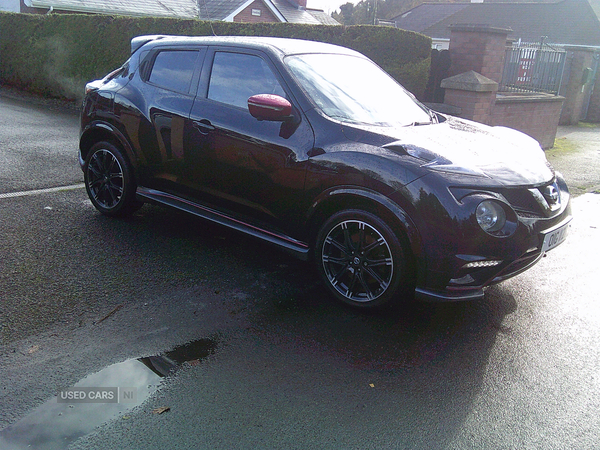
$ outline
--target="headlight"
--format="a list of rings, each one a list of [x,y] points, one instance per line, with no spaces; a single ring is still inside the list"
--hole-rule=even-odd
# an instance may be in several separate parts
[[[487,233],[491,234],[502,229],[506,223],[506,214],[504,208],[497,202],[490,200],[483,200],[478,206],[476,210],[476,216],[479,226]]]

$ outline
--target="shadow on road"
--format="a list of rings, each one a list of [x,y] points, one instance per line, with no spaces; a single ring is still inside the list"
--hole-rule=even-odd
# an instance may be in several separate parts
[[[490,288],[484,301],[447,304],[416,303],[383,313],[366,313],[345,307],[330,298],[312,266],[244,236],[173,211],[147,206],[127,220],[107,219],[88,207],[76,209],[76,220],[57,213],[40,222],[39,239],[24,245],[11,263],[21,267],[23,284],[45,327],[51,327],[57,317],[76,317],[80,322],[76,336],[90,336],[98,353],[127,342],[147,342],[135,334],[167,338],[176,326],[188,328],[177,331],[182,335],[222,333],[223,345],[216,360],[198,367],[191,366],[177,373],[177,383],[166,385],[160,399],[184,416],[156,433],[144,434],[148,427],[143,409],[157,407],[151,400],[127,424],[112,423],[110,431],[90,438],[90,445],[110,448],[103,438],[125,445],[143,442],[160,447],[195,429],[217,429],[220,442],[197,436],[196,448],[226,448],[238,438],[245,444],[259,443],[268,428],[268,448],[289,448],[295,441],[317,448],[351,448],[368,442],[374,449],[394,443],[396,448],[442,448],[458,433],[480,389],[490,353],[499,333],[511,333],[502,324],[504,317],[516,309],[515,299],[500,287]],[[6,303],[11,310],[20,308],[18,293]],[[119,304],[124,306],[106,321],[96,323]],[[76,349],[70,347],[68,355],[58,361],[77,360]],[[24,231],[17,224],[7,231],[17,236]],[[165,342],[163,351],[185,342]],[[63,302],[57,303],[52,290],[57,288]],[[84,193],[64,193],[67,199]],[[24,264],[37,258],[38,265]],[[23,326],[14,322],[15,333]]]

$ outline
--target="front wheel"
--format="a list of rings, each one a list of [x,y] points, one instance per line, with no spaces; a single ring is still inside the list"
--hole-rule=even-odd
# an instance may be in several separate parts
[[[89,151],[84,167],[84,179],[87,192],[92,204],[103,214],[110,216],[126,216],[137,210],[143,204],[135,199],[136,186],[131,167],[119,148],[109,142],[98,142]]]
[[[374,214],[360,210],[346,210],[334,214],[322,227],[317,238],[316,259],[318,269],[325,283],[336,298],[350,305],[363,308],[380,307],[391,303],[398,295],[402,287],[406,287],[408,279],[408,252],[401,240],[383,220]]]

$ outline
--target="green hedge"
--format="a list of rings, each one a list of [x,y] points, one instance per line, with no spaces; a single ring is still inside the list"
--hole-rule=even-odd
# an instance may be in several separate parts
[[[214,31],[219,36],[236,35],[274,36],[306,39],[332,43],[355,49],[371,58],[418,97],[423,93],[429,71],[431,41],[428,37],[415,33],[388,27],[360,26],[322,26],[280,23],[245,24],[220,22],[211,22],[162,18],[138,18],[114,16],[68,14],[39,15],[0,13],[0,82],[49,96],[76,99],[82,98],[85,82],[101,77],[123,63],[129,56],[131,38],[139,35],[150,34],[194,35],[212,35]]]

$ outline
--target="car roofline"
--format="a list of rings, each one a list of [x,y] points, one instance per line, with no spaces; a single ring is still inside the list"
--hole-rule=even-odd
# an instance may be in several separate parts
[[[147,44],[153,43],[169,45],[184,44],[232,46],[244,46],[257,49],[268,49],[275,50],[284,56],[297,54],[316,53],[347,54],[348,55],[365,57],[362,54],[346,47],[328,43],[314,41],[277,37],[243,36],[186,36],[164,35],[144,35],[134,37],[131,41],[131,55]]]

